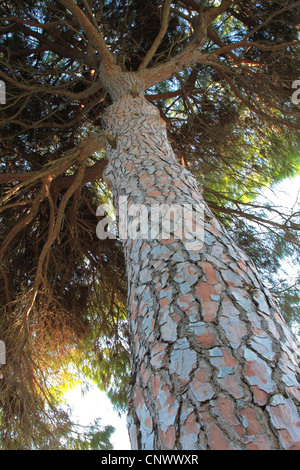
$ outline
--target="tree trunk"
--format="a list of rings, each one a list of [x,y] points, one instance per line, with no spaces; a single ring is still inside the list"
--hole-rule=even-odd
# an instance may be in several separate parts
[[[253,264],[218,222],[208,207],[204,205],[204,245],[191,250],[187,241],[177,230],[166,239],[135,236],[124,237],[124,247],[127,266],[129,325],[130,331],[132,376],[129,404],[128,425],[132,449],[178,450],[265,449],[300,449],[300,420],[297,408],[300,396],[297,376],[299,372],[296,342],[259,277]],[[110,143],[107,150],[108,165],[104,173],[113,193],[116,207],[121,196],[126,197],[128,206],[136,204],[149,208],[156,204],[179,205],[204,204],[193,176],[178,164],[167,138],[166,129],[157,109],[138,93],[138,86],[131,88],[131,75],[126,73],[126,85],[120,93],[114,89],[111,93],[115,102],[106,112],[104,120]],[[149,229],[157,229],[150,222]]]

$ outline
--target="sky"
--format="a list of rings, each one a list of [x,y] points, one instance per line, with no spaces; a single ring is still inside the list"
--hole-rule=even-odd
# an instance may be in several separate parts
[[[115,450],[130,450],[130,445],[126,425],[126,413],[121,416],[114,410],[110,401],[106,394],[95,387],[91,386],[89,391],[82,395],[80,385],[67,393],[65,397],[67,402],[73,409],[72,417],[83,425],[87,425],[93,422],[97,418],[102,417],[102,425],[111,425],[115,427],[116,431],[112,434],[111,441]],[[266,189],[263,194],[282,207],[294,207],[295,202],[300,195],[300,176],[287,179],[277,185],[271,189]],[[294,266],[293,270],[300,268]]]
[[[101,417],[101,422],[102,426],[109,425],[113,426],[116,430],[112,435],[110,440],[115,450],[130,450],[130,445],[126,425],[126,414],[124,414],[120,417],[118,412],[115,411],[109,399],[104,392],[100,391],[97,387],[91,385],[90,390],[82,395],[80,386],[78,386],[68,392],[65,396],[66,401],[71,408],[73,408],[72,418],[82,425],[89,425],[97,418]]]
[[[263,190],[263,195],[268,198],[275,204],[281,205],[283,207],[293,207],[296,209],[294,206],[298,197],[298,208],[299,210],[300,196],[300,175],[291,178],[287,178],[283,181],[279,183],[273,185],[271,188],[267,188]]]

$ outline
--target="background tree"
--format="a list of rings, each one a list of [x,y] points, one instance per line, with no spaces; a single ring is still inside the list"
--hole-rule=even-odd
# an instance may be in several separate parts
[[[113,92],[106,86],[99,68],[107,62],[117,63],[124,72],[137,72],[144,85],[147,100],[158,108],[179,163],[192,172],[203,187],[203,195],[211,209],[252,257],[271,282],[283,256],[297,257],[299,242],[299,213],[284,211],[269,204],[256,203],[256,198],[262,188],[299,172],[298,134],[299,124],[295,105],[291,101],[291,89],[298,65],[298,2],[208,1],[83,1],[76,4],[70,0],[38,2],[3,1],[1,5],[0,78],[6,83],[7,103],[1,107],[1,277],[1,339],[5,341],[8,360],[0,387],[2,439],[6,449],[13,436],[26,437],[26,446],[46,447],[53,432],[68,427],[68,417],[57,409],[58,392],[52,392],[67,379],[63,373],[72,362],[107,389],[118,403],[124,403],[129,378],[126,308],[125,264],[120,240],[96,238],[96,207],[111,197],[103,179],[103,171],[107,163],[103,150],[106,145],[101,117],[114,100]],[[298,303],[299,296],[296,284],[276,289],[291,322],[298,316],[290,308]]]

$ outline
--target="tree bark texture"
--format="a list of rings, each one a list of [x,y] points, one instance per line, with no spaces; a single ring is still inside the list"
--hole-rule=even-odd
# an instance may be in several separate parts
[[[173,238],[163,240],[155,239],[127,238],[124,242],[128,281],[128,302],[131,351],[132,382],[129,398],[128,426],[132,449],[179,450],[300,449],[299,384],[297,377],[299,370],[298,346],[292,334],[275,305],[270,294],[263,285],[252,262],[234,242],[205,205],[205,223],[204,246],[197,250],[189,250],[184,240]],[[192,175],[178,164],[167,138],[165,123],[160,119],[159,111],[140,94],[130,92],[130,85],[121,92],[114,91],[114,104],[107,109],[104,119],[106,130],[115,140],[115,147],[107,146],[108,165],[104,173],[117,203],[119,196],[127,196],[129,204],[168,204],[203,203],[201,194]]]

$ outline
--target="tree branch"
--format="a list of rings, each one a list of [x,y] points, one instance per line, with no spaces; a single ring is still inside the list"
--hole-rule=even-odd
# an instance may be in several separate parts
[[[230,4],[232,0],[223,0],[219,7],[210,8],[205,10],[201,5],[193,4],[197,6],[198,16],[193,18],[195,26],[194,29],[194,35],[191,41],[182,51],[166,62],[149,68],[147,69],[141,66],[137,72],[144,84],[145,90],[151,86],[166,80],[187,67],[196,63],[201,64],[208,64],[208,54],[203,52],[202,49],[207,38],[207,31],[208,27],[212,21],[226,10]]]
[[[161,100],[165,100],[170,98],[179,96],[182,94],[182,90],[180,89],[172,91],[153,94],[149,94],[145,95],[148,101],[152,102],[153,101]]]
[[[151,47],[148,51],[141,64],[140,65],[138,70],[142,70],[147,67],[147,66],[153,57],[159,46],[167,30],[169,22],[169,15],[171,3],[171,0],[165,0],[163,10],[161,23],[161,27],[159,32]]]
[[[39,179],[51,177],[54,185],[64,188],[69,187],[72,181],[73,176],[64,177],[58,178],[58,176],[71,166],[74,160],[79,156],[82,158],[92,154],[106,147],[106,139],[104,135],[100,134],[95,134],[85,139],[75,148],[67,152],[65,156],[53,162],[47,167],[40,171],[34,171],[4,174],[0,175],[0,184],[2,184],[19,181],[20,182],[17,186],[13,188],[13,194],[20,190],[23,186],[31,184]],[[106,160],[102,159],[94,165],[86,168],[86,173],[83,178],[87,181],[93,181],[93,172],[99,175],[99,172],[104,169]],[[71,182],[66,184],[62,183],[62,179],[70,181]],[[8,199],[8,195],[2,200],[2,204]]]
[[[185,68],[196,63],[210,65],[221,54],[232,53],[233,50],[243,48],[256,48],[262,51],[276,51],[281,50],[298,45],[300,41],[292,41],[281,44],[273,44],[258,42],[252,42],[247,40],[255,31],[261,27],[260,25],[253,29],[240,41],[236,43],[223,45],[219,44],[219,49],[211,52],[203,52],[202,48],[209,32],[210,37],[215,41],[218,39],[216,35],[212,38],[212,30],[208,31],[210,23],[218,16],[226,11],[233,1],[229,0],[223,0],[219,6],[206,9],[204,8],[194,20],[196,20],[195,34],[190,43],[179,53],[167,62],[148,68],[140,67],[138,74],[144,83],[145,89],[170,78]],[[273,16],[280,13],[276,12],[267,19],[264,24],[271,20]],[[284,7],[280,12],[286,11],[287,7]],[[300,2],[297,2],[291,6],[295,6]],[[198,4],[198,11],[201,9]],[[239,0],[234,3],[239,3]]]
[[[69,200],[75,192],[82,182],[84,174],[85,168],[85,161],[88,156],[82,156],[81,159],[81,163],[78,172],[75,177],[73,182],[64,195],[60,204],[57,211],[56,220],[53,216],[52,224],[49,223],[49,229],[48,238],[42,249],[41,253],[39,257],[35,279],[35,289],[38,289],[40,283],[42,279],[42,275],[44,262],[51,246],[58,236],[63,218],[65,209],[67,204]]]
[[[244,48],[245,49],[252,48],[256,48],[262,51],[276,51],[299,45],[300,41],[290,41],[285,43],[279,44],[271,44],[267,41],[266,44],[257,42],[250,42],[244,39],[239,42],[223,46],[216,50],[207,54],[211,56],[211,57],[218,56],[222,54],[228,53],[236,49]]]
[[[225,12],[228,7],[229,7],[232,2],[233,4],[232,0],[222,0],[221,4],[217,7],[208,7],[210,8],[204,10],[204,14],[207,20],[212,21],[218,16]],[[237,1],[233,3],[238,3]],[[240,1],[242,0],[237,0]]]
[[[234,83],[232,79],[222,70],[222,66],[215,63],[216,70],[220,77],[225,79],[229,85],[234,94],[238,97],[243,104],[256,114],[266,119],[275,123],[293,128],[299,130],[300,126],[294,123],[290,122],[286,122],[282,119],[276,117],[276,116],[268,114],[252,104],[247,100],[243,94],[239,89]]]
[[[100,32],[91,22],[85,14],[80,7],[71,0],[59,0],[73,15],[79,22],[88,38],[93,44],[97,51],[100,55],[101,59],[109,63],[115,63],[116,59],[114,55],[110,52]]]
[[[203,53],[202,48],[206,39],[206,28],[205,24],[201,30],[183,50],[167,62],[136,72],[142,81],[146,90],[149,87],[168,79],[185,68],[194,64],[195,63],[209,63],[208,54]]]
[[[0,251],[0,264],[4,254],[7,247],[15,236],[25,227],[32,221],[38,212],[39,207],[42,201],[46,198],[47,192],[47,184],[43,183],[41,188],[35,199],[33,200],[32,205],[30,211],[26,211],[26,215],[22,218],[14,226],[6,236],[1,244]]]
[[[209,206],[212,210],[216,210],[222,213],[225,213],[235,215],[238,217],[243,217],[249,220],[253,221],[266,227],[270,226],[278,228],[285,231],[289,231],[291,228],[299,230],[300,226],[298,224],[294,227],[289,226],[284,223],[275,222],[269,219],[258,216],[245,211],[245,212],[241,210],[228,207],[220,206],[211,202],[210,201]]]
[[[21,89],[31,92],[37,93],[41,93],[55,95],[62,95],[68,98],[75,100],[79,100],[87,98],[95,93],[101,89],[101,84],[99,81],[95,82],[89,87],[81,92],[75,93],[65,89],[63,86],[59,87],[55,86],[46,86],[32,85],[16,79],[8,75],[0,70],[0,76],[7,82],[11,83],[15,86]],[[68,83],[66,86],[70,87],[74,83]]]
[[[107,158],[102,158],[101,160],[96,162],[93,166],[87,166],[81,182],[83,184],[101,179],[104,170],[108,162]],[[60,176],[56,178],[52,181],[51,188],[51,193],[55,195],[56,194],[63,189],[69,188],[73,183],[75,181],[76,175],[70,176]]]

